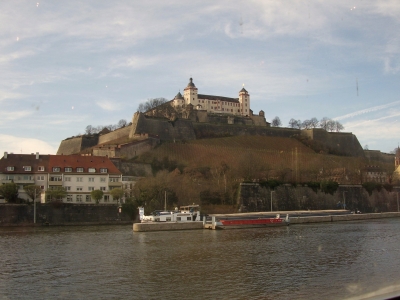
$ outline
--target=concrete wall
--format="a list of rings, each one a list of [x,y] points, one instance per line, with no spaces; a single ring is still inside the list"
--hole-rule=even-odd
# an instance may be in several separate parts
[[[121,222],[116,219],[123,221],[130,221],[130,217],[123,213],[119,214],[117,205],[90,205],[80,204],[76,205],[72,204],[50,203],[45,204],[37,204],[36,209],[36,216],[37,224],[49,223],[49,225],[87,224],[101,224]],[[34,217],[34,205],[12,204],[0,204],[0,226],[19,225],[33,225]]]

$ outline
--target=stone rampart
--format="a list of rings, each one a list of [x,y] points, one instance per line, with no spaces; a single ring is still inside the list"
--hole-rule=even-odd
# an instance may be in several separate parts
[[[98,135],[83,135],[85,136],[81,136],[69,138],[62,141],[61,142],[57,152],[57,155],[69,155],[78,153],[83,150],[94,146],[98,144]]]
[[[378,150],[364,150],[365,157],[370,161],[380,162],[387,163],[394,163],[395,155],[393,154],[384,153]]]
[[[152,175],[152,171],[151,166],[150,164],[139,163],[123,161],[121,159],[115,158],[111,158],[111,160],[116,167],[126,176],[134,176],[141,177],[150,176]]]
[[[319,143],[324,145],[330,148],[331,152],[341,155],[352,156],[364,157],[364,152],[357,138],[354,134],[345,132],[328,132],[323,129],[310,129],[306,130],[302,130],[300,135],[306,136],[312,140]]]
[[[131,125],[129,125],[122,128],[117,129],[111,132],[106,134],[100,135],[98,142],[100,144],[101,144],[118,139],[125,137],[128,137],[131,130]]]

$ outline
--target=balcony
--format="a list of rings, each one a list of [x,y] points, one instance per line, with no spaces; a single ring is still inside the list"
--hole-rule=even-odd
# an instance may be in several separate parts
[[[61,181],[50,181],[48,182],[49,186],[63,186],[63,182]]]
[[[109,187],[122,187],[122,182],[111,182],[111,180],[108,184]]]

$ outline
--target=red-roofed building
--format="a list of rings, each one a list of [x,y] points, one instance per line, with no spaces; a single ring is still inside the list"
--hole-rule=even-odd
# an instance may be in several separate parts
[[[94,190],[101,190],[105,193],[100,203],[116,203],[109,193],[111,189],[122,186],[122,174],[115,166],[108,157],[95,156],[67,155],[39,155],[39,153],[33,154],[9,154],[5,152],[3,157],[0,161],[0,183],[3,184],[13,182],[19,186],[19,197],[23,199],[30,200],[24,190],[24,186],[34,184],[42,187],[41,203],[46,201],[46,191],[60,187],[64,187],[67,191],[67,195],[63,200],[64,202],[75,203],[95,203],[90,194]]]

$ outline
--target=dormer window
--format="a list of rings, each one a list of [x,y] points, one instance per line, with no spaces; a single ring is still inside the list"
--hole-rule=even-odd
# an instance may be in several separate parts
[[[107,168],[100,168],[100,173],[107,173]]]
[[[90,173],[95,173],[96,171],[96,169],[94,168],[89,168],[88,171]]]
[[[53,167],[53,172],[60,172],[61,168],[60,170],[60,167]]]
[[[77,167],[76,170],[78,172],[83,172],[83,167]]]
[[[65,172],[72,172],[72,168],[70,167],[65,167]]]
[[[7,169],[7,171],[14,171],[14,167],[12,166],[8,166]]]
[[[23,166],[24,171],[31,171],[31,166]]]
[[[44,171],[44,166],[39,166],[38,169],[38,171]]]

